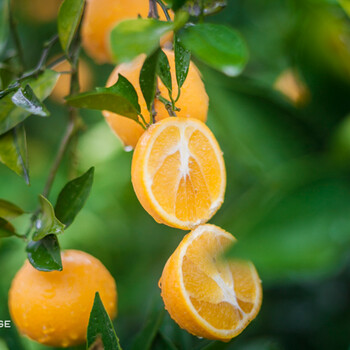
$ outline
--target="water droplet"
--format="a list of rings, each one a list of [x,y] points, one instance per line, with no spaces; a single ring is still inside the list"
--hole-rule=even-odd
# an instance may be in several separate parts
[[[36,220],[35,226],[37,230],[41,230],[40,229],[42,226],[42,221],[38,219],[39,220]]]
[[[43,328],[43,332],[46,336],[47,335],[54,333],[55,329],[52,327],[48,327],[44,326]]]
[[[70,339],[73,340],[77,340],[79,337],[80,336],[76,333],[71,333],[69,336]]]
[[[133,147],[131,146],[125,146],[124,149],[125,152],[129,152],[133,151]]]
[[[49,289],[45,289],[43,295],[44,293],[45,298],[47,299],[51,299],[55,297],[56,293],[55,289],[53,288],[47,288]]]
[[[62,339],[61,346],[64,347],[68,347],[70,345],[70,341],[68,339],[64,339],[63,341]]]

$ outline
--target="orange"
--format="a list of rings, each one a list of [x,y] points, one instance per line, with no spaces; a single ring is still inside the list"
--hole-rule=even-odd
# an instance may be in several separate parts
[[[198,119],[204,122],[207,120],[208,106],[209,100],[200,73],[195,65],[191,61],[187,78],[181,89],[181,94],[179,99],[175,104],[181,110],[175,114],[179,117],[189,117]],[[143,98],[139,82],[139,76],[145,57],[146,56],[142,55],[130,63],[122,64],[116,67],[108,79],[107,86],[112,86],[117,82],[119,73],[130,81],[135,88],[138,95],[142,114],[148,123],[150,120],[150,116]],[[135,147],[139,138],[143,134],[144,130],[141,126],[134,121],[111,112],[104,111],[103,114],[111,128],[122,141],[125,146]],[[174,98],[176,98],[178,87],[176,80],[174,51],[164,50],[169,62],[172,80]],[[156,121],[169,117],[169,115],[163,103],[155,99]],[[162,96],[169,100],[167,89],[158,78],[158,87]]]
[[[86,52],[98,63],[104,63],[112,61],[109,45],[109,35],[111,31],[120,21],[130,19],[137,19],[139,15],[144,18],[148,17],[149,6],[149,2],[145,0],[87,0],[87,3],[85,13],[82,24],[82,30],[81,34],[83,46]],[[159,16],[161,20],[165,20],[165,16],[158,4]]]
[[[222,152],[214,136],[204,123],[196,119],[191,118],[169,117],[153,125],[141,136],[134,153],[132,163],[132,183],[137,196],[143,207],[157,222],[166,224],[173,227],[184,229],[193,228],[208,221],[216,212],[223,202],[226,184],[226,174]]]
[[[309,91],[307,87],[302,80],[299,75],[295,70],[291,69],[287,69],[281,73],[277,78],[274,84],[274,88],[281,93],[287,98],[296,106],[301,106],[308,102],[310,95]]]
[[[115,317],[117,310],[117,295],[115,281],[108,271],[99,260],[84,252],[73,250],[66,250],[62,254],[63,271],[42,272],[37,270],[27,261],[14,278],[9,294],[9,307],[12,319],[21,333],[38,342],[46,345],[64,347],[80,344],[85,341],[89,318],[95,296],[95,292],[99,292],[106,310],[111,318]]]
[[[64,98],[69,94],[70,90],[70,86],[71,74],[64,73],[60,75],[60,76],[50,96],[51,99],[58,103],[65,103]],[[90,68],[86,61],[82,59],[79,59],[79,63],[78,67],[79,73],[79,81],[80,91],[83,92],[88,91],[92,86],[92,73]],[[53,70],[60,72],[69,72],[71,69],[70,63],[66,60],[64,60],[53,67]]]
[[[56,19],[59,11],[59,8],[63,0],[45,0],[43,3],[43,0],[14,0],[13,2],[17,11],[17,8],[23,15],[26,18],[28,18],[33,21],[40,22],[50,22]]]
[[[199,337],[227,341],[241,333],[256,316],[259,311],[262,300],[261,282],[254,266],[251,262],[239,260],[223,260],[220,255],[231,245],[235,242],[235,238],[230,234],[216,226],[207,224],[198,227],[187,235],[184,238],[167,262],[164,269],[159,283],[163,300],[170,315],[182,328]]]

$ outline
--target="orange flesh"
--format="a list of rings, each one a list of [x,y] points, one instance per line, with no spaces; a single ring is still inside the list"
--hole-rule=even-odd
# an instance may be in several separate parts
[[[179,220],[195,222],[206,216],[211,210],[211,205],[220,195],[222,179],[222,175],[217,156],[209,139],[191,125],[182,127],[181,131],[178,127],[170,126],[160,133],[153,145],[149,157],[147,171],[152,182],[151,188],[156,200],[159,204],[168,214],[176,216]]]
[[[188,247],[182,263],[182,270],[184,286],[192,304],[200,316],[216,329],[230,330],[238,327],[244,316],[244,315],[251,312],[257,297],[256,284],[253,278],[250,267],[247,263],[237,261],[226,264],[220,261],[219,254],[233,242],[225,236],[215,236],[209,233],[204,233],[192,242],[190,246]]]

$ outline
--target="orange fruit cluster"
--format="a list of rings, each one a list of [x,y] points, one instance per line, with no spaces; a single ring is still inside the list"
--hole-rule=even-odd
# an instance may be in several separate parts
[[[191,61],[187,78],[181,89],[180,97],[176,104],[175,117],[170,117],[163,103],[156,97],[154,101],[154,124],[143,99],[139,81],[141,69],[146,56],[142,55],[131,62],[121,64],[114,69],[107,82],[107,88],[117,82],[119,73],[131,82],[137,93],[142,115],[149,126],[146,131],[135,121],[108,111],[102,113],[113,131],[121,140],[128,150],[134,149],[131,173],[134,190],[143,208],[159,223],[185,230],[194,230],[185,237],[166,264],[160,281],[161,293],[165,305],[171,316],[180,326],[196,336],[227,341],[240,333],[258,313],[261,305],[262,296],[261,283],[253,264],[245,261],[223,260],[220,255],[234,242],[234,237],[218,227],[206,224],[223,204],[226,185],[226,174],[223,154],[215,137],[206,125],[209,101],[199,71]],[[177,91],[174,51],[164,50],[169,62],[172,79],[172,90]],[[157,84],[160,95],[166,98],[168,91],[159,78]],[[103,57],[94,57],[101,61],[108,59],[108,54]],[[92,0],[89,5],[99,6]],[[120,6],[121,13],[125,7]],[[114,6],[118,8],[118,0]]]
[[[222,152],[214,136],[204,123],[194,118],[169,117],[153,124],[141,135],[134,152],[132,164],[132,181],[135,192],[144,209],[158,222],[181,229],[193,229],[185,237],[167,262],[159,284],[164,304],[170,315],[182,328],[199,337],[228,341],[242,332],[259,311],[262,299],[261,281],[252,263],[246,261],[223,259],[221,255],[235,241],[234,237],[217,226],[205,224],[215,213],[223,202],[226,185],[226,173]]]
[[[226,185],[226,173],[223,154],[215,137],[206,124],[209,101],[199,71],[192,62],[179,99],[176,103],[175,117],[170,117],[163,103],[156,97],[154,102],[155,120],[154,124],[142,98],[139,77],[145,57],[141,56],[130,63],[117,66],[108,79],[107,86],[115,84],[120,73],[133,84],[138,95],[142,114],[149,126],[146,131],[134,121],[108,111],[102,112],[110,127],[128,148],[134,148],[131,173],[133,187],[142,207],[159,223],[185,230],[193,230],[187,234],[166,263],[159,284],[164,304],[170,315],[180,326],[195,336],[227,341],[240,334],[257,315],[261,306],[262,294],[261,281],[253,264],[248,261],[223,258],[223,254],[236,241],[233,236],[219,227],[207,223],[220,208],[224,200]],[[62,254],[63,272],[39,272],[26,262],[14,279],[9,294],[9,304],[11,315],[20,332],[43,344],[66,347],[82,343],[86,338],[86,330],[95,292],[99,292],[108,314],[113,318],[117,310],[117,293],[114,279],[99,261],[86,253],[75,251],[66,251]],[[122,19],[148,16],[148,2],[136,0],[88,0],[81,34],[85,50],[99,63],[110,61],[111,56],[108,41],[109,32]],[[178,90],[175,73],[175,60],[173,51],[164,50],[169,62],[174,91]],[[168,91],[159,79],[157,83],[160,94],[166,98]],[[59,99],[66,93],[59,92]]]

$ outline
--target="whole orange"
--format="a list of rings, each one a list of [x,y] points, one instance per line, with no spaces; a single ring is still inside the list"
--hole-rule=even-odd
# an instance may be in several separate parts
[[[53,346],[66,347],[84,343],[90,314],[94,300],[95,293],[99,292],[104,305],[110,317],[115,318],[117,311],[117,294],[115,281],[109,272],[100,261],[88,254],[81,251],[67,250],[62,253],[63,270],[47,272],[37,271],[27,260],[15,277],[9,292],[9,309],[13,321],[21,333],[42,344]]]
[[[84,50],[98,63],[102,63],[111,62],[111,55],[109,45],[109,36],[110,32],[118,22],[128,19],[136,19],[140,16],[146,19],[149,9],[149,2],[145,0],[87,0],[86,9],[82,24],[82,30],[81,34]],[[165,20],[165,16],[161,11],[160,7],[158,5],[159,15],[161,20]]]
[[[186,80],[181,89],[181,94],[179,99],[175,105],[181,110],[176,112],[176,116],[182,117],[194,118],[206,123],[207,118],[209,99],[199,71],[193,62],[191,62]],[[118,75],[121,74],[130,81],[136,90],[142,114],[148,123],[150,120],[150,115],[148,111],[140,87],[139,80],[140,72],[146,56],[141,55],[132,62],[118,65],[111,74],[107,82],[107,86],[113,86],[118,80]],[[103,113],[109,125],[126,146],[134,148],[144,131],[141,126],[132,120],[108,111],[104,111]],[[178,87],[176,79],[175,62],[175,56],[173,51],[168,50],[164,50],[169,62],[172,79],[173,98],[176,98]],[[169,117],[169,115],[163,103],[156,99],[155,100],[156,121]],[[158,78],[158,88],[162,96],[169,99],[168,92],[163,83]]]

